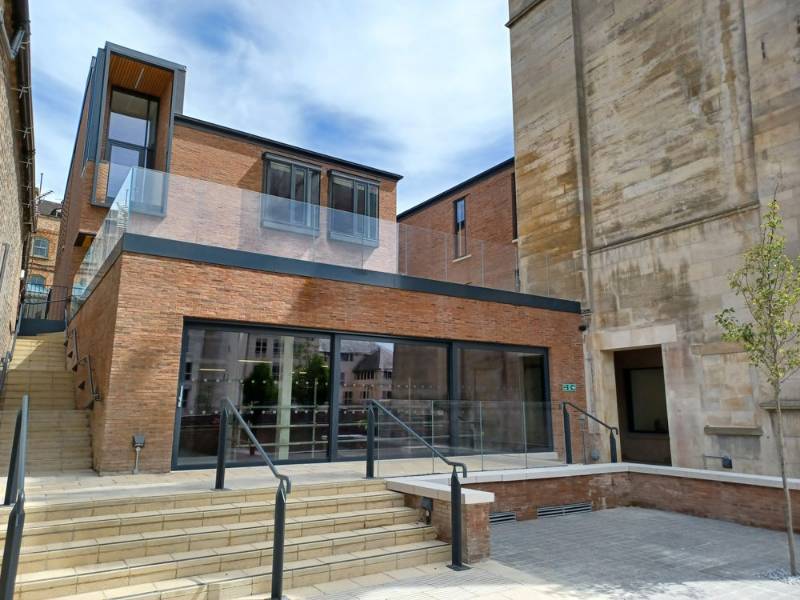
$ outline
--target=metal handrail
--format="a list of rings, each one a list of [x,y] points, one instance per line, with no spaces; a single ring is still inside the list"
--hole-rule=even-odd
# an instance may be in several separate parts
[[[215,489],[220,490],[224,489],[225,474],[225,452],[227,444],[227,427],[229,414],[233,415],[273,474],[279,481],[278,488],[276,492],[275,506],[273,545],[273,560],[271,577],[272,583],[271,600],[278,600],[282,599],[286,511],[286,495],[291,492],[291,481],[289,477],[280,473],[238,410],[229,398],[225,398],[220,416]]]
[[[467,464],[456,461],[451,461],[403,421],[384,406],[378,401],[373,399],[368,402],[367,445],[367,472],[365,476],[369,479],[374,478],[374,453],[376,420],[374,407],[378,408],[387,415],[399,425],[408,433],[419,440],[439,458],[452,467],[450,482],[451,494],[451,507],[450,511],[451,521],[451,561],[450,568],[457,571],[468,569],[462,560],[462,505],[461,483],[458,478],[457,468],[462,468],[463,477],[467,477]]]
[[[609,425],[580,407],[568,401],[562,401],[561,405],[563,420],[566,464],[573,464],[570,419],[567,407],[571,407],[602,426],[609,430],[609,441],[611,462],[614,463],[618,462],[617,445],[615,435],[619,435],[619,429],[615,426]]]
[[[6,381],[9,368],[12,361],[16,343],[21,326],[24,301],[24,295],[23,298],[20,302],[20,306],[18,310],[14,333],[12,335],[11,346],[4,356],[0,358],[0,362],[2,363],[2,371],[0,371],[0,393],[2,393]]]
[[[72,349],[72,353],[75,357],[75,362],[73,366],[73,371],[77,371],[78,365],[86,363],[91,396],[91,402],[83,408],[90,408],[95,402],[99,402],[101,400],[101,396],[95,385],[93,368],[90,353],[80,358],[78,347],[77,329],[73,328],[71,334],[73,342]],[[68,345],[68,340],[64,343]]]
[[[10,512],[4,546],[2,565],[0,569],[0,600],[9,600],[13,598],[25,518],[25,494],[24,490],[29,410],[29,395],[23,395],[22,404],[17,416],[5,493],[4,505],[9,506],[14,498],[13,507]]]
[[[467,467],[465,463],[450,460],[415,431],[402,420],[390,411],[377,400],[373,399],[369,401],[368,412],[368,421],[371,416],[374,424],[374,414],[369,413],[373,406],[378,408],[397,423],[408,433],[420,441],[439,458],[448,465],[454,468],[461,468],[464,477],[467,477]],[[374,475],[374,458],[370,459],[369,445],[368,443],[367,472],[367,477],[371,479]],[[368,439],[371,433],[374,437],[374,427],[368,428]]]

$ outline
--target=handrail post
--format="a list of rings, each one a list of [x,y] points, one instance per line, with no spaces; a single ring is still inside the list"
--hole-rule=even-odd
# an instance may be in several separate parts
[[[280,480],[276,494],[275,503],[275,507],[273,543],[271,594],[271,600],[279,600],[282,598],[285,530],[286,502],[286,494],[284,486],[284,481]]]
[[[2,566],[0,570],[0,597],[5,600],[13,598],[23,531],[25,518],[24,504],[25,498],[24,490],[21,490],[10,513],[3,552]]]
[[[573,462],[571,437],[570,418],[566,403],[562,403],[562,410],[563,422],[564,436],[565,452],[566,464],[572,464]]]
[[[225,450],[227,442],[227,432],[228,408],[224,406],[220,414],[217,457],[216,476],[215,489],[220,490],[224,489],[225,477]]]
[[[451,476],[451,552],[452,552],[450,568],[457,571],[464,570],[468,568],[463,565],[462,558],[462,515],[461,492],[461,484],[458,478],[457,470],[454,465]]]
[[[617,446],[616,439],[614,434],[614,430],[612,428],[609,433],[610,439],[610,455],[612,463],[618,463]]]
[[[366,478],[370,479],[374,478],[374,451],[375,415],[373,403],[369,402],[367,410],[367,443]]]
[[[10,506],[17,495],[18,448],[18,444],[21,431],[22,419],[22,410],[20,409],[17,414],[13,439],[12,443],[4,502],[3,506]]]

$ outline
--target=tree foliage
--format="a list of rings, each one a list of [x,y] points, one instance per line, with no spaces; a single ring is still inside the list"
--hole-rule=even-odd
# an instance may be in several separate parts
[[[741,343],[751,362],[764,373],[771,388],[776,412],[775,426],[777,451],[784,498],[784,516],[788,542],[790,571],[792,575],[798,575],[790,490],[788,486],[782,418],[781,393],[782,383],[800,367],[800,356],[798,306],[800,302],[800,259],[787,256],[782,220],[777,199],[773,198],[762,221],[760,242],[744,254],[743,265],[732,274],[729,281],[731,289],[743,299],[751,318],[742,322],[732,307],[725,308],[715,317],[723,332],[725,340]]]
[[[743,265],[729,277],[730,288],[743,299],[751,318],[745,321],[740,320],[733,308],[726,308],[715,317],[723,332],[724,340],[741,343],[751,363],[763,371],[773,389],[778,386],[800,367],[800,322],[798,318],[798,305],[800,301],[800,260],[789,257],[786,253],[786,241],[782,233],[783,226],[777,200],[773,200],[769,205],[762,224],[760,242],[744,254]]]

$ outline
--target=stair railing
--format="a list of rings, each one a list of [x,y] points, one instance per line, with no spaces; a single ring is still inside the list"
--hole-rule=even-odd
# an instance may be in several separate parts
[[[0,571],[0,600],[11,600],[14,595],[14,591],[25,519],[25,494],[24,490],[27,447],[29,402],[29,395],[23,395],[21,407],[17,414],[5,493],[4,506],[14,505],[10,512],[4,546],[2,564]]]
[[[284,475],[279,472],[263,447],[230,399],[225,398],[224,403],[220,416],[215,489],[220,490],[224,489],[226,464],[225,454],[227,443],[227,430],[230,416],[234,417],[272,473],[279,481],[275,499],[275,508],[271,584],[271,600],[278,600],[282,599],[286,511],[286,497],[291,491],[291,482],[288,476]]]
[[[101,401],[101,396],[95,385],[94,375],[94,371],[91,360],[90,354],[80,357],[78,349],[78,345],[77,330],[73,328],[70,333],[72,338],[72,348],[67,351],[67,358],[74,358],[74,362],[71,368],[73,372],[76,372],[81,364],[86,364],[87,376],[90,388],[91,399],[89,404],[83,408],[92,408],[94,403]],[[78,385],[81,390],[85,389],[86,382],[85,380]],[[65,343],[67,347],[69,344],[69,337]]]
[[[563,418],[565,452],[566,464],[573,464],[570,418],[568,407],[570,407],[586,416],[588,418],[606,428],[609,432],[609,440],[611,463],[618,463],[617,444],[615,434],[619,436],[619,429],[604,422],[580,407],[568,401],[562,401],[561,406]]]
[[[17,339],[19,335],[24,309],[24,297],[20,302],[14,331],[12,335],[11,344],[9,349],[4,356],[0,357],[1,368],[0,373],[0,394],[3,391],[10,365],[12,361]]]
[[[410,435],[418,440],[436,456],[452,468],[450,481],[451,495],[451,563],[449,567],[454,570],[464,570],[469,568],[462,563],[462,518],[461,483],[458,478],[458,467],[462,470],[463,477],[467,478],[467,467],[464,463],[450,460],[396,415],[377,400],[371,399],[368,404],[367,411],[367,446],[366,479],[374,479],[375,447],[376,409],[390,418]]]

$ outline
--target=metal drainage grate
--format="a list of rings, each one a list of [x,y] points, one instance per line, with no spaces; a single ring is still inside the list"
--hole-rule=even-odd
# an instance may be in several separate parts
[[[591,502],[583,502],[581,503],[577,503],[554,506],[549,506],[539,507],[537,510],[537,517],[540,518],[554,517],[577,513],[592,512],[592,506]]]
[[[492,524],[517,521],[515,512],[495,512],[489,514],[489,520],[490,524]]]

